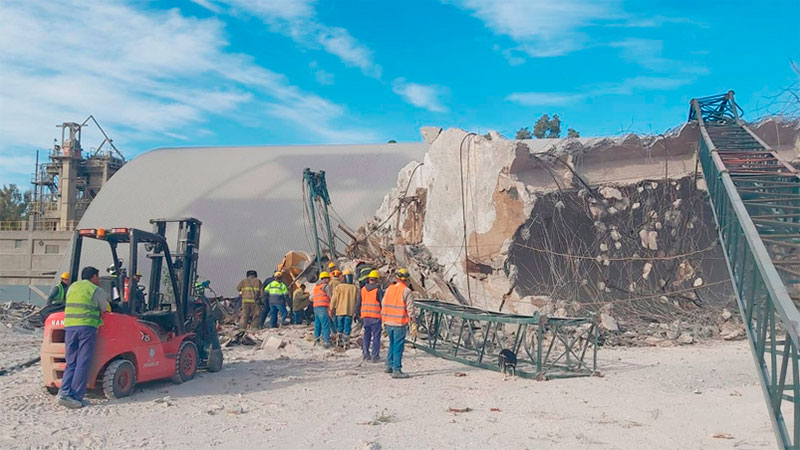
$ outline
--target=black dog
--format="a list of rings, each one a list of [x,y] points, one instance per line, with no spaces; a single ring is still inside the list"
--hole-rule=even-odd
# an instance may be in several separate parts
[[[515,376],[516,374],[517,356],[509,349],[503,349],[500,353],[498,359],[498,364],[501,371],[504,379],[509,375]]]

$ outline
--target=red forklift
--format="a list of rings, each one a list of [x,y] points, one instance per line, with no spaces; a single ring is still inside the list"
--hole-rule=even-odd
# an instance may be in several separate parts
[[[194,292],[201,224],[196,218],[152,219],[153,232],[132,228],[97,228],[76,230],[70,265],[71,282],[77,281],[85,239],[105,241],[110,251],[109,276],[101,277],[100,285],[107,295],[113,311],[103,314],[87,388],[99,391],[109,399],[125,397],[132,393],[136,383],[162,379],[171,379],[178,384],[193,379],[199,367],[214,372],[221,370],[223,359],[212,308],[206,296]],[[58,392],[66,364],[64,310],[49,315],[45,321],[41,360],[45,387],[52,395]],[[175,254],[171,252],[166,240],[167,226],[176,223],[178,240]],[[121,244],[128,247],[129,252],[127,268],[119,257],[118,248]],[[150,264],[138,264],[142,252]],[[139,283],[139,272],[147,275],[148,281]]]

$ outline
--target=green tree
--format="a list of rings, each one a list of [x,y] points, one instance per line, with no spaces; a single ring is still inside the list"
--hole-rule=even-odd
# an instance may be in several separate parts
[[[561,122],[558,114],[555,114],[548,124],[547,138],[559,138],[561,133]]]
[[[27,214],[29,200],[30,196],[27,192],[23,195],[14,183],[9,185],[4,185],[0,191],[0,221],[16,221],[25,219]]]
[[[394,139],[391,139],[386,143],[390,144],[394,144],[398,142]]]
[[[533,137],[532,133],[528,127],[524,127],[517,130],[516,134],[515,139],[532,139]]]
[[[549,115],[543,114],[537,121],[534,125],[533,130],[533,135],[537,138],[541,139],[546,136],[550,121]]]
[[[547,114],[543,114],[536,122],[533,129],[533,135],[537,138],[559,138],[561,133],[561,120],[557,114],[554,115],[552,119]]]
[[[578,138],[580,137],[580,133],[572,128],[568,128],[567,137],[568,138]]]

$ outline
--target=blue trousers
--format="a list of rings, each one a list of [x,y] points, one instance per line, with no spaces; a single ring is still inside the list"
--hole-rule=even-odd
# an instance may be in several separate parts
[[[330,325],[331,323],[327,307],[314,307],[314,315],[315,319],[314,326],[314,336],[315,340],[321,337],[325,343],[331,343],[330,332]]]
[[[381,319],[375,318],[363,318],[363,329],[362,356],[365,358],[371,357],[373,359],[379,358],[381,326]]]
[[[352,321],[352,316],[336,316],[337,327],[337,331],[349,337],[351,333]]]
[[[277,328],[279,324],[278,319],[278,314],[280,311],[281,320],[281,324],[284,322],[287,316],[287,310],[285,304],[280,304],[278,305],[273,304],[269,305],[270,327],[273,328]]]
[[[59,394],[63,396],[69,396],[79,401],[83,399],[85,395],[89,372],[93,357],[98,332],[97,328],[89,326],[71,326],[65,328],[65,350],[66,368],[62,378],[62,385],[60,389]]]
[[[392,369],[395,371],[401,371],[402,367],[402,358],[406,333],[406,326],[388,326],[387,324],[386,328],[389,340],[389,347],[387,359],[387,367]]]
[[[303,322],[304,315],[304,311],[300,310],[302,311],[297,311],[293,312],[293,323],[296,324],[302,324]]]

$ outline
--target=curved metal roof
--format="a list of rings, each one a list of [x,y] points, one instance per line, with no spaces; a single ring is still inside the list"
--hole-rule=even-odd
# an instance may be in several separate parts
[[[203,222],[198,273],[212,281],[212,286],[219,295],[235,296],[235,286],[249,268],[257,269],[261,278],[270,273],[288,250],[312,250],[305,228],[302,172],[307,166],[316,171],[325,170],[333,207],[348,225],[355,228],[372,216],[389,190],[396,185],[398,171],[412,160],[422,160],[429,146],[425,143],[358,145],[167,148],[150,151],[132,160],[111,178],[91,204],[80,222],[80,228],[127,226],[151,230],[150,218],[194,216]],[[81,265],[93,264],[102,270],[111,263],[108,250],[87,245]],[[125,249],[120,256],[127,260]],[[62,267],[69,265],[66,257]]]

